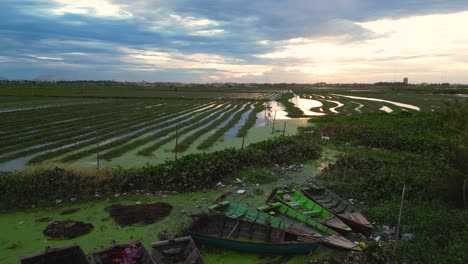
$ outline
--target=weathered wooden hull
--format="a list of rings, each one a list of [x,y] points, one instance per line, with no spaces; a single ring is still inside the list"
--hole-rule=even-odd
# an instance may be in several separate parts
[[[152,256],[154,261],[159,264],[184,264],[188,263],[193,264],[204,264],[204,261],[196,245],[190,236],[185,236],[187,237],[176,238],[172,240],[168,240],[157,242],[151,244],[152,250]]]
[[[212,214],[208,215],[199,215],[195,217],[193,222],[185,229],[184,233],[191,236],[196,242],[219,247],[227,248],[239,251],[248,252],[274,254],[291,254],[308,253],[319,244],[319,239],[300,236],[280,229],[265,225],[233,219],[219,214]]]
[[[351,227],[356,231],[364,233],[371,231],[373,227],[366,217],[361,213],[352,205],[328,189],[324,187],[312,187],[310,188],[304,188],[302,191],[305,196],[326,208],[332,212],[344,222]]]
[[[287,206],[298,211],[303,214],[310,217],[324,225],[340,232],[345,233],[353,230],[331,212],[321,206],[301,193],[296,191],[276,190],[274,197],[278,202],[282,203]],[[285,200],[286,194],[289,198],[289,200]]]
[[[272,244],[252,243],[240,241],[227,240],[225,239],[207,236],[190,232],[187,232],[194,240],[200,243],[217,247],[226,248],[238,251],[244,252],[264,254],[307,254],[313,249],[317,247],[317,243],[311,244]]]
[[[89,264],[89,262],[81,248],[77,243],[73,245],[65,246],[64,247],[52,249],[52,248],[48,249],[47,248],[45,252],[41,252],[26,256],[19,257],[19,264],[27,264],[50,263],[56,263],[79,264]]]

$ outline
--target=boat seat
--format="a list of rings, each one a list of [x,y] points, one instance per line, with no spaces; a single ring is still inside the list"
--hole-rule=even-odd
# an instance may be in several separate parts
[[[316,210],[314,211],[306,211],[302,212],[302,214],[310,216],[316,216],[320,215],[321,211],[322,210]]]
[[[301,205],[305,202],[303,201],[291,201],[293,202],[288,202],[287,201],[288,205],[292,206],[296,206]]]

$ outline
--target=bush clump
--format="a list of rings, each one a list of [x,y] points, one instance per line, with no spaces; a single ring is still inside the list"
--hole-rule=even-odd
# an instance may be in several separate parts
[[[321,148],[313,139],[298,136],[280,137],[247,146],[244,150],[231,148],[210,153],[194,154],[184,156],[175,161],[168,161],[162,164],[154,165],[148,165],[142,168],[130,169],[113,169],[102,171],[97,175],[59,168],[38,170],[29,172],[4,173],[0,179],[0,210],[7,210],[18,209],[43,204],[41,202],[74,198],[87,199],[93,199],[96,195],[107,196],[119,193],[170,191],[184,192],[201,190],[215,186],[217,182],[228,179],[243,169],[251,166],[266,167],[272,167],[277,164],[284,165],[289,165],[308,160],[316,159],[320,156]]]

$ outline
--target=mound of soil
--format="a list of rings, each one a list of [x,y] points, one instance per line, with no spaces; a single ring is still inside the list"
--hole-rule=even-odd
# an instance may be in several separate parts
[[[125,206],[120,204],[114,204],[106,208],[110,215],[118,224],[123,226],[128,225],[139,223],[149,224],[155,222],[155,221],[165,217],[171,213],[172,207],[170,204],[159,202],[151,204],[141,204]]]
[[[79,208],[71,208],[73,209],[68,209],[61,212],[60,214],[62,215],[71,214],[79,211],[81,209]]]
[[[77,237],[91,232],[94,227],[92,224],[78,221],[70,220],[65,220],[63,221],[55,221],[50,224],[44,229],[43,234],[49,237],[56,238],[65,239],[69,239]]]
[[[39,222],[37,223],[45,222],[49,222],[53,220],[51,217],[42,217],[44,218],[39,218],[34,220],[34,222]]]

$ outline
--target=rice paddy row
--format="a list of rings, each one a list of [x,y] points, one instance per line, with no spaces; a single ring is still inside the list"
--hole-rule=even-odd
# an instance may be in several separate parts
[[[209,100],[135,100],[131,99],[121,100],[110,99],[110,102],[105,102],[59,106],[41,108],[23,109],[12,111],[0,112],[0,117],[7,122],[0,124],[0,163],[12,161],[19,159],[28,164],[35,164],[51,160],[62,162],[73,162],[87,157],[99,151],[103,159],[110,160],[123,155],[132,150],[137,149],[139,155],[152,155],[159,147],[172,141],[178,136],[182,139],[176,151],[186,151],[196,139],[207,133],[212,132],[206,141],[201,144],[199,149],[207,149],[213,145],[230,129],[235,126],[242,130],[248,129],[246,120],[240,120],[249,110],[252,114],[259,112],[252,106],[255,102],[242,100],[213,101]],[[252,115],[248,115],[252,121]],[[245,123],[242,127],[239,123]]]

